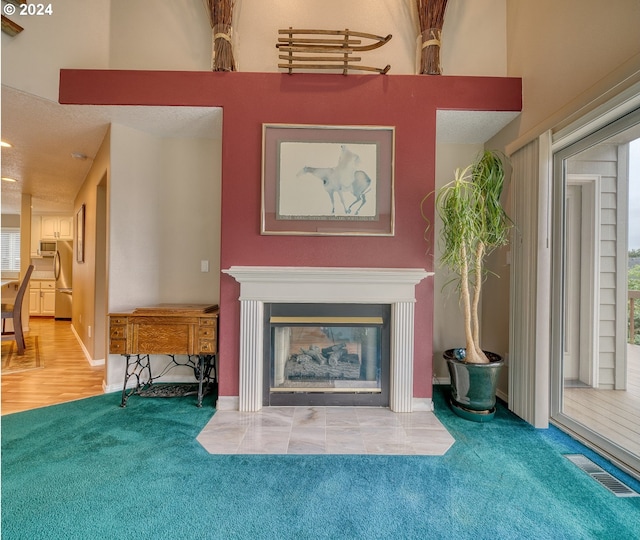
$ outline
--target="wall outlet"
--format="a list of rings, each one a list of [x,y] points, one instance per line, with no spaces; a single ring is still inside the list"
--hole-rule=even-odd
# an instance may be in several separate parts
[[[207,260],[201,260],[201,272],[209,272],[209,261]]]
[[[90,338],[92,335],[92,327],[90,326],[86,327],[88,328],[88,337]]]

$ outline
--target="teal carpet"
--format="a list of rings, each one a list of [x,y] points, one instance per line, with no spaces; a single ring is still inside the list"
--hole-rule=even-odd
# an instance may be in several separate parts
[[[189,539],[383,539],[564,539],[640,539],[640,498],[617,498],[563,458],[562,453],[584,453],[638,491],[640,484],[625,476],[555,428],[537,431],[500,406],[493,422],[479,425],[457,418],[446,407],[442,389],[435,390],[436,413],[457,441],[451,450],[443,457],[359,456],[211,456],[194,439],[212,415],[212,397],[208,397],[202,410],[194,406],[193,398],[151,399],[132,397],[126,410],[119,407],[119,394],[110,394],[37,410],[5,416],[2,420],[2,539]]]

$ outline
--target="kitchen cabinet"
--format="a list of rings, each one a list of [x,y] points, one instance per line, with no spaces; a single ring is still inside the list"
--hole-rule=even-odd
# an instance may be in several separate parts
[[[55,316],[55,280],[32,280],[30,284],[29,313],[33,316]]]
[[[31,246],[30,253],[31,257],[39,257],[40,255],[41,226],[41,216],[32,216],[31,235]]]
[[[38,215],[32,216],[30,257],[40,257],[40,240],[73,240],[74,225],[72,216],[43,216]]]
[[[40,283],[32,280],[30,284],[29,293],[29,314],[34,315],[39,314],[40,310]]]
[[[41,216],[41,239],[48,240],[73,240],[73,216],[45,216]]]

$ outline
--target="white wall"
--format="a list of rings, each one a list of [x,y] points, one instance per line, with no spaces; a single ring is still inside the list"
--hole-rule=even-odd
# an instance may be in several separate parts
[[[109,60],[109,41],[110,21],[109,10],[110,0],[92,0],[85,2],[74,0],[57,0],[52,3],[53,15],[29,16],[12,15],[11,19],[25,29],[14,38],[3,33],[1,39],[2,57],[2,84],[55,101],[58,100],[59,69],[64,68],[107,68]]]
[[[508,75],[523,78],[523,109],[519,131],[521,135],[537,127],[534,137],[555,125],[538,126],[560,110],[562,116],[578,110],[614,87],[635,70],[640,70],[640,41],[638,30],[640,23],[640,2],[636,0],[617,0],[607,3],[605,9],[602,0],[536,0],[535,2],[515,1],[507,2],[507,33]],[[618,80],[610,80],[604,88],[599,82],[630,61]],[[570,110],[563,113],[562,109],[575,100]]]
[[[163,188],[159,195],[159,209],[163,217],[159,232],[159,243],[169,246],[169,254],[164,253],[162,257],[162,270],[159,281],[159,302],[219,303],[220,245],[221,145],[219,140],[199,139],[165,139],[161,142],[163,149]],[[201,272],[201,263],[204,259],[209,262],[209,272]]]
[[[219,299],[220,179],[220,161],[221,145],[219,140],[199,139],[164,139],[114,123],[111,133],[111,171],[109,231],[109,311],[115,311],[160,302],[217,303]],[[211,270],[206,273],[200,271],[201,260],[209,260]]]
[[[269,0],[237,0],[234,12],[234,53],[240,72],[278,72],[278,53],[275,46],[279,29],[288,28],[350,29],[385,36],[392,33],[392,40],[380,49],[362,54],[361,64],[378,67],[391,66],[390,74],[411,74],[415,72],[416,40],[419,32],[415,9],[415,0],[348,0]],[[115,69],[209,70],[211,63],[211,30],[203,0],[111,0],[109,38],[109,67]],[[506,0],[449,0],[443,32],[441,57],[444,73],[451,75],[506,75],[507,64],[506,43]]]
[[[114,123],[111,128],[111,170],[109,230],[109,283],[108,306],[110,311],[124,310],[157,301],[163,252],[159,240],[163,218],[159,203],[162,184],[162,141],[149,134]]]
[[[441,61],[444,75],[495,76],[507,76],[506,21],[507,0],[448,0],[442,36],[442,44]],[[416,0],[405,0],[414,4]]]
[[[162,302],[197,303],[219,303],[220,199],[221,176],[220,171],[221,141],[206,139],[165,139],[114,123],[111,129],[111,166],[109,198],[108,312],[117,312]],[[123,383],[124,363],[121,356],[109,355],[105,377],[106,389],[115,390]],[[200,260],[210,261],[210,272],[200,272]]]
[[[110,0],[111,8],[111,22],[109,38],[109,68],[116,69],[175,70],[187,71],[208,70],[211,65],[211,28],[203,0]]]
[[[274,0],[267,3],[260,0],[241,0],[237,14],[237,54],[240,71],[277,72],[278,52],[275,46],[278,38],[278,30],[292,27],[300,29],[327,29],[340,30],[349,29],[383,36],[393,34],[391,41],[379,49],[361,54],[361,64],[378,67],[391,66],[390,74],[410,73],[414,72],[415,40],[417,29],[412,23],[411,3],[403,0],[383,0],[376,2],[364,0],[352,0],[348,2],[336,0]]]

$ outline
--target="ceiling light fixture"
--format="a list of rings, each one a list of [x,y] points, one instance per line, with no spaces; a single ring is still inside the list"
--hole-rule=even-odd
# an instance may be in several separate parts
[[[6,148],[11,148],[12,146],[11,144],[5,141],[0,141],[0,146]]]
[[[83,153],[79,152],[72,152],[71,154],[72,158],[79,160],[83,160],[83,161],[87,159],[87,155]]]
[[[2,181],[11,182],[15,183],[16,181],[15,179],[8,177],[2,177]]]

